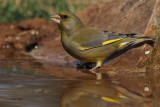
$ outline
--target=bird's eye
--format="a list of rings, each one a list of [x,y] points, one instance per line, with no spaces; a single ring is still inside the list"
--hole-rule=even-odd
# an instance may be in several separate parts
[[[61,15],[62,19],[65,19],[69,17],[67,15],[63,15],[62,17]]]

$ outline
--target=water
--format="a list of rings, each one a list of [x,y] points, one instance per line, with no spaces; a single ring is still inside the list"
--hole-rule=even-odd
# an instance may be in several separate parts
[[[71,67],[56,65],[55,66],[51,65],[46,67],[47,64],[43,63],[39,61],[31,60],[6,60],[4,61],[0,61],[0,103],[1,107],[146,107],[159,106],[159,100],[158,93],[160,92],[156,91],[158,86],[153,85],[152,91],[155,91],[145,97],[141,95],[138,86],[133,86],[134,82],[127,81],[123,82],[123,80],[119,81],[116,77],[116,79],[107,78],[103,80],[96,80],[91,77],[87,78],[89,74],[85,74],[85,76],[81,78],[78,75],[76,78],[75,74],[70,73],[75,72],[79,74],[83,74],[80,72],[78,72]],[[133,87],[137,88],[137,92],[130,90],[135,88],[130,88],[131,82]],[[129,83],[126,85],[124,84]],[[68,76],[62,76],[66,75]]]
[[[0,104],[4,106],[2,107],[57,107],[59,106],[60,96],[61,91],[62,87],[64,81],[46,80],[18,80],[11,79],[7,80],[1,80],[0,83]]]

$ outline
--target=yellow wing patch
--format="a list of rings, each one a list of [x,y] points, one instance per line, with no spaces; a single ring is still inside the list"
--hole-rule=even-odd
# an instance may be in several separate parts
[[[121,40],[125,40],[129,38],[117,38],[119,39],[114,39],[103,42],[102,41],[102,45],[101,46],[113,43]],[[98,46],[99,45],[92,47],[79,47],[80,50],[88,50],[94,48],[100,47],[100,45]]]
[[[86,50],[90,49],[90,47],[79,47],[80,50]]]
[[[119,100],[107,97],[101,97],[102,100],[109,102],[118,103],[118,104],[121,103]]]
[[[102,43],[102,45],[106,45],[120,40],[124,38],[118,38],[120,39],[115,39],[106,41]]]

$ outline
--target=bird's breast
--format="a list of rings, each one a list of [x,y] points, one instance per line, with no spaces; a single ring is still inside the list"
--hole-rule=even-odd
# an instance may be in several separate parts
[[[78,47],[80,47],[77,45],[80,45],[76,43],[71,40],[70,38],[66,37],[67,38],[62,38],[61,41],[63,46],[66,52],[67,51],[70,55],[74,56],[80,52],[77,51],[79,51]]]

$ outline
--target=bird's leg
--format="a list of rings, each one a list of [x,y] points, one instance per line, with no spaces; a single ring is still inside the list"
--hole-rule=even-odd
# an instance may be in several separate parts
[[[102,79],[102,75],[101,72],[96,72],[97,68],[101,67],[102,65],[102,61],[99,61],[95,64],[97,65],[90,70],[90,71],[95,74],[96,74],[97,80],[98,80]]]

